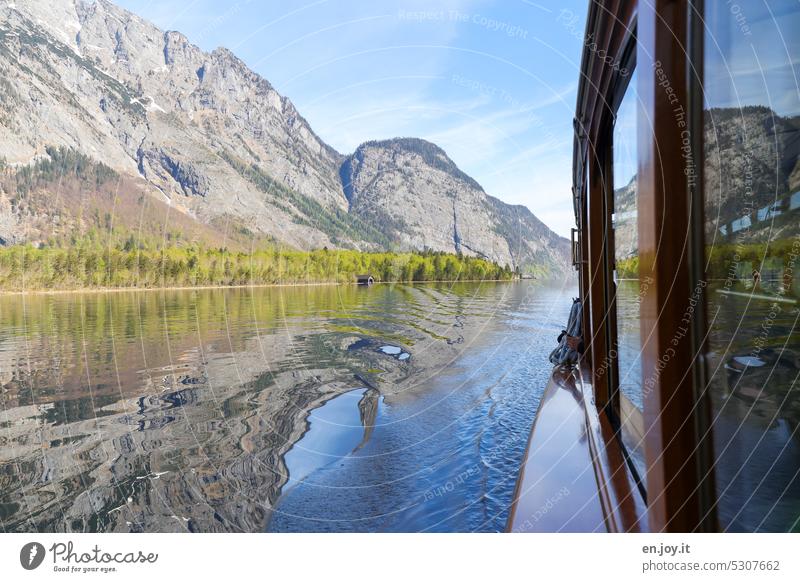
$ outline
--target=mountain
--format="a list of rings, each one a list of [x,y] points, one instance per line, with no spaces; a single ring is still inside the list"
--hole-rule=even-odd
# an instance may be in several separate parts
[[[636,199],[637,193],[637,177],[635,174],[628,183],[614,191],[614,242],[616,259],[628,259],[638,255],[638,235]]]
[[[712,108],[704,111],[704,166],[703,171],[705,203],[704,211],[706,245],[717,247],[784,242],[800,235],[800,223],[796,215],[800,205],[800,116],[782,116],[766,106],[744,106],[740,108]],[[628,259],[638,254],[638,238],[636,230],[636,175],[628,184],[615,190],[615,254],[617,259]]]
[[[375,225],[404,248],[429,248],[480,256],[502,264],[517,265],[563,265],[567,259],[568,244],[553,233],[524,206],[513,206],[487,195],[478,183],[459,169],[443,150],[429,142],[414,137],[364,143],[341,166],[341,177],[350,212],[367,223]]]
[[[773,241],[800,235],[800,223],[795,215],[800,205],[800,116],[782,116],[766,106],[745,106],[741,108],[717,108],[706,110],[704,132],[706,197],[708,201],[706,209],[706,235],[708,240],[725,240],[730,237],[740,244]]]
[[[366,143],[350,156],[342,155],[319,138],[291,102],[224,47],[206,54],[178,32],[161,30],[135,15],[103,0],[22,0],[0,6],[0,240],[5,242],[40,241],[54,235],[113,225],[134,231],[144,219],[163,223],[171,236],[248,244],[262,237],[298,248],[429,249],[470,254],[521,267],[536,265],[555,271],[566,271],[569,245],[521,206],[511,206],[487,195],[477,182],[459,170],[440,148],[423,140],[405,139]],[[96,165],[106,180],[85,180],[71,171],[64,177],[40,172],[72,158]],[[39,172],[32,182],[27,174]]]

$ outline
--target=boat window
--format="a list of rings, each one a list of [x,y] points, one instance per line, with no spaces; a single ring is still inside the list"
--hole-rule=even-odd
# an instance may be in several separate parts
[[[776,0],[765,3],[707,3],[704,57],[704,143],[705,277],[693,291],[700,296],[705,288],[709,329],[706,362],[712,408],[711,418],[715,460],[716,510],[723,531],[800,531],[800,305],[800,121],[800,4],[795,0]],[[692,179],[691,156],[687,156],[687,178]]]
[[[615,288],[616,326],[616,354],[619,395],[618,412],[621,421],[623,442],[636,466],[639,476],[644,478],[643,431],[642,412],[643,408],[642,377],[640,358],[641,347],[640,330],[640,309],[642,285],[638,275],[639,267],[637,225],[637,156],[636,127],[637,109],[636,76],[635,71],[627,82],[627,88],[617,111],[613,134],[613,204],[611,217],[613,233],[613,284]]]

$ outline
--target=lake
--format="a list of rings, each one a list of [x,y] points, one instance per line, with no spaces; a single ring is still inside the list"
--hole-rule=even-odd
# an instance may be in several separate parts
[[[510,283],[287,287],[0,296],[0,525],[3,531],[82,532],[111,531],[502,531],[529,431],[551,369],[547,357],[567,319],[575,283],[558,286],[525,281]]]

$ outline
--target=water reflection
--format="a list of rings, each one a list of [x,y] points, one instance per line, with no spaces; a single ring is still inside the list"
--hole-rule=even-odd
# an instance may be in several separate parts
[[[800,214],[796,203],[800,185],[800,95],[797,91],[796,58],[800,51],[800,5],[790,0],[777,0],[767,3],[750,3],[738,14],[722,3],[709,3],[703,20],[706,28],[704,55],[704,159],[705,273],[710,333],[707,338],[716,480],[718,501],[715,506],[722,529],[736,531],[777,531],[800,530],[800,441],[797,429],[800,413],[797,391],[800,368],[800,338],[797,330],[800,295]]]
[[[795,393],[800,371],[800,356],[797,330],[800,313],[796,300],[786,296],[778,303],[744,288],[732,289],[716,286],[708,293],[712,328],[711,345],[717,350],[708,355],[714,412],[712,420],[717,461],[714,466],[720,498],[717,508],[721,523],[729,531],[796,531],[800,525],[800,402]],[[763,336],[766,322],[770,333]]]
[[[533,284],[478,284],[410,286],[279,288],[0,297],[0,524],[5,531],[263,531],[292,472],[305,486],[341,467],[339,460],[366,453],[373,446],[384,446],[385,422],[391,423],[393,436],[419,448],[401,462],[386,458],[388,467],[408,476],[431,467],[433,453],[454,450],[463,462],[477,462],[481,444],[503,435],[482,435],[501,405],[495,400],[499,391],[524,394],[525,409],[508,411],[518,424],[514,429],[525,435],[535,411],[531,398],[545,385],[547,349],[531,350],[539,344],[550,347],[570,305],[558,290],[529,292]],[[501,336],[512,341],[516,356],[542,357],[538,370],[487,392],[487,382],[496,383],[508,372],[501,367],[481,372],[482,381],[463,391],[459,388],[504,342],[490,343]],[[363,517],[406,502],[408,491],[387,480],[380,497],[345,508]],[[494,443],[508,458],[503,474],[509,499],[524,440]],[[426,425],[406,421],[432,394],[439,394],[438,423]],[[319,519],[341,510],[330,496],[323,496],[313,510]],[[430,430],[439,430],[461,415],[470,417],[465,425],[431,439]],[[296,455],[304,448],[333,459],[332,463],[311,462]],[[471,491],[476,513],[483,515],[482,489]],[[485,521],[475,517],[468,522],[451,524],[454,529]],[[284,529],[302,529],[303,522],[287,523],[284,513]],[[327,424],[343,434],[314,430]],[[383,346],[399,347],[400,354],[382,352]]]
[[[360,446],[365,444],[374,425],[377,410],[366,412],[365,406],[378,407],[379,395],[368,396],[369,389],[358,389],[349,391],[335,397],[310,413],[307,422],[308,428],[302,437],[284,456],[288,477],[285,489],[297,484],[317,470],[340,460]],[[368,424],[364,422],[362,410],[371,418]]]

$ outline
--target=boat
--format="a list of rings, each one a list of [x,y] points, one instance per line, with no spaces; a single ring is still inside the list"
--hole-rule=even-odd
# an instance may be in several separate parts
[[[573,359],[555,364],[530,432],[507,525],[507,531],[648,532],[800,531],[800,384],[800,333],[800,96],[795,65],[800,57],[800,4],[784,1],[736,5],[720,2],[653,0],[646,2],[613,0],[589,3],[574,122],[573,197],[575,213],[572,247],[580,297],[581,349]]]

